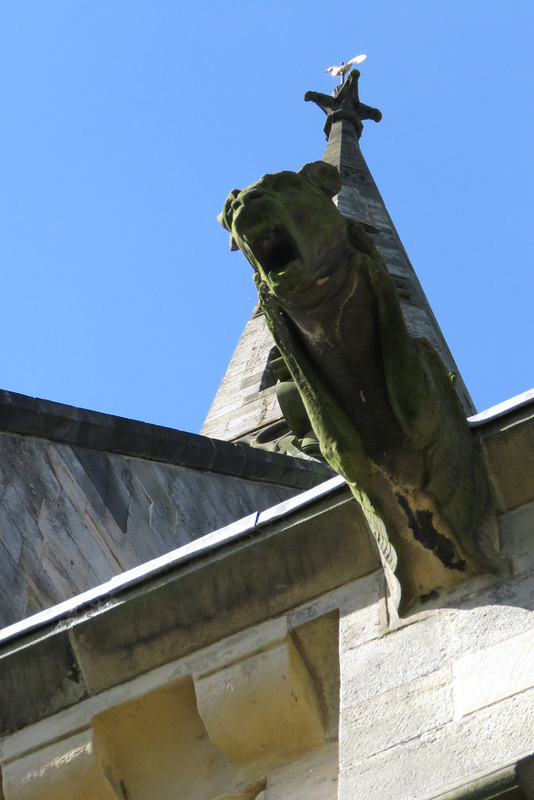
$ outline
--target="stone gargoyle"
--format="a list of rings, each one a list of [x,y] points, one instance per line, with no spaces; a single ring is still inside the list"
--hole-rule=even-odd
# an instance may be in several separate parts
[[[314,162],[295,173],[286,171],[264,176],[254,185],[230,193],[218,221],[230,231],[232,249],[240,249],[254,268],[260,302],[269,327],[301,397],[324,459],[345,478],[359,502],[372,506],[382,521],[397,555],[397,574],[403,590],[404,605],[480,572],[499,567],[498,536],[488,481],[477,442],[471,433],[451,379],[438,355],[426,340],[411,338],[401,311],[396,286],[374,244],[362,226],[341,216],[331,198],[342,188],[337,168],[323,162]]]

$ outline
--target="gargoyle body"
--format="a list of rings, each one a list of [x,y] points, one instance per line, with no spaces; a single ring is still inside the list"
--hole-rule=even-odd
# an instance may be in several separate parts
[[[230,193],[219,221],[231,232],[232,246],[237,245],[254,267],[261,305],[274,338],[300,394],[324,459],[347,481],[356,497],[365,504],[365,494],[380,517],[399,557],[397,570],[406,603],[499,563],[497,531],[488,482],[477,443],[471,433],[450,378],[442,362],[426,340],[413,339],[406,328],[393,279],[363,227],[341,216],[331,199],[340,189],[338,170],[322,161],[306,165],[299,173],[282,172],[262,177],[255,185]]]

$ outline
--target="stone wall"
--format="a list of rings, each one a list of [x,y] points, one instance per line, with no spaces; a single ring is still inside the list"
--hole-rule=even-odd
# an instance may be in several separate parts
[[[2,746],[2,783],[5,800],[145,800],[150,797],[167,800],[183,797],[192,800],[279,800],[304,796],[309,800],[335,800],[337,793],[338,748],[337,735],[339,676],[337,652],[338,606],[346,592],[329,594],[320,600],[231,637],[99,695],[4,739]]]
[[[111,597],[105,593],[92,604],[6,637],[0,657],[2,683],[0,759],[4,800],[144,800],[148,798],[202,800],[462,800],[522,800],[534,797],[534,540],[534,478],[521,455],[532,451],[534,420],[531,407],[523,407],[488,424],[480,434],[497,499],[502,550],[507,567],[502,573],[480,575],[399,615],[396,580],[382,568],[366,516],[339,479],[263,513],[244,535],[150,576]]]
[[[170,800],[184,792],[190,800],[290,800],[305,797],[309,800],[432,800],[439,798],[529,798],[519,788],[514,765],[534,752],[534,502],[501,516],[501,531],[511,569],[507,577],[480,576],[399,620],[382,568],[197,651],[110,688],[5,738],[1,747],[5,800],[50,800],[58,798],[143,800],[150,796]],[[471,792],[470,788],[497,774],[506,791]]]
[[[510,559],[511,575],[504,580],[478,579],[445,597],[435,606],[383,627],[369,625],[369,609],[342,616],[340,624],[341,693],[340,698],[340,797],[373,800],[427,800],[444,795],[454,786],[468,786],[478,778],[513,764],[534,752],[534,504],[530,503],[500,518],[505,555]],[[477,798],[498,796],[493,794],[476,794]]]

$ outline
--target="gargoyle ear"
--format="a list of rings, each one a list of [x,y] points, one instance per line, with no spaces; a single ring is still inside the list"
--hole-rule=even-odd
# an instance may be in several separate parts
[[[305,165],[299,170],[299,174],[326,193],[330,197],[334,197],[341,189],[342,184],[340,175],[336,167],[324,161],[316,161]]]

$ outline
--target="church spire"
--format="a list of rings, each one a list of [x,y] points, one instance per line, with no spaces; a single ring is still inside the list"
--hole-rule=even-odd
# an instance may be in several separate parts
[[[360,102],[358,86],[360,75],[359,70],[352,70],[344,83],[336,88],[331,96],[315,92],[307,92],[304,99],[315,103],[328,115],[324,128],[328,143],[322,159],[338,168],[342,181],[342,188],[334,201],[343,215],[362,223],[371,236],[396,283],[405,320],[412,336],[416,338],[426,338],[440,355],[446,367],[456,381],[456,389],[468,416],[476,412],[475,408],[426,297],[360,149],[359,142],[363,129],[363,120],[378,122],[383,118],[381,112]]]

